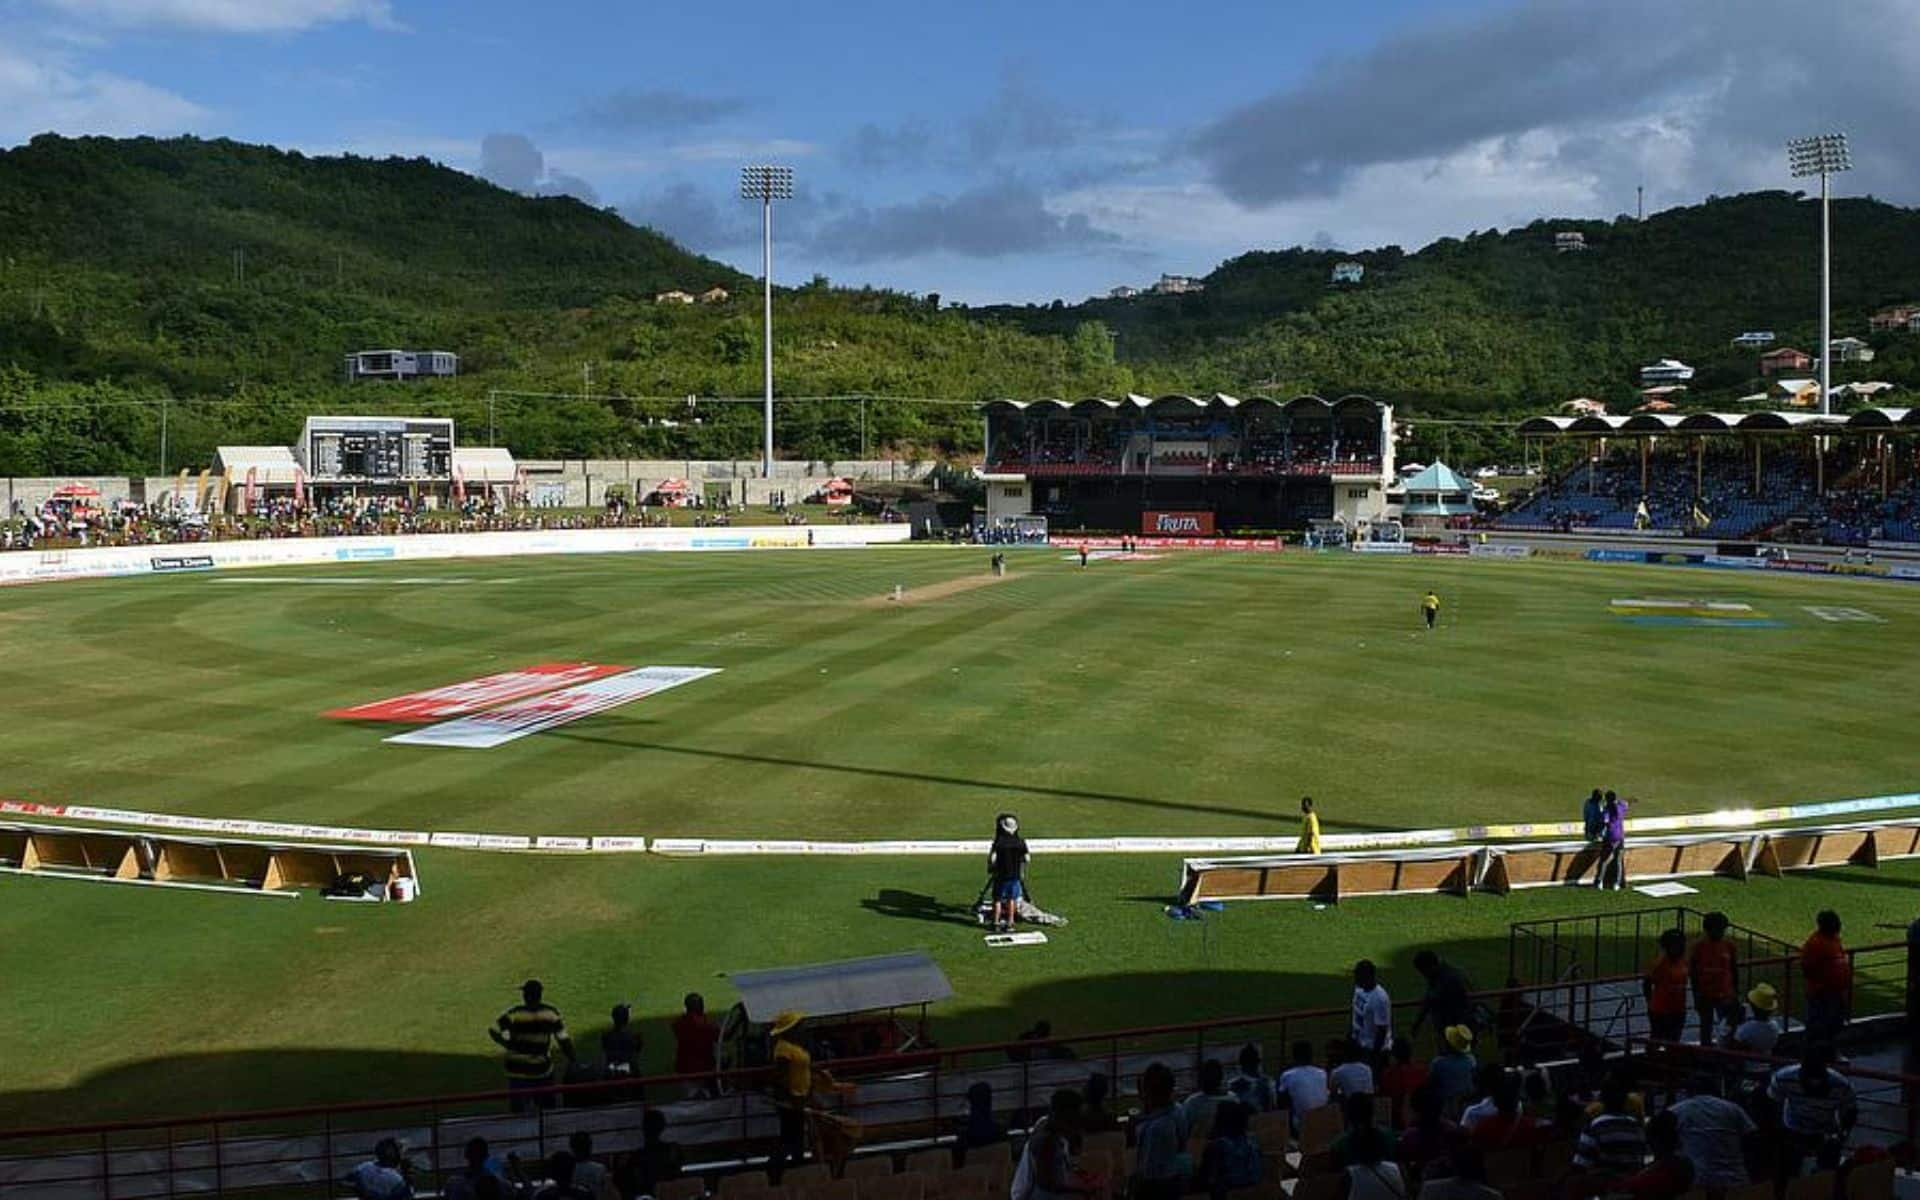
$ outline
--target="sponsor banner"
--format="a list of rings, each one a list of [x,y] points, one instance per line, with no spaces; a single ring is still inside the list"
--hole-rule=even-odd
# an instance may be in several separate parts
[[[59,817],[68,815],[66,805],[48,805],[30,801],[0,800],[0,814],[46,816]]]
[[[1476,544],[1469,547],[1468,552],[1472,557],[1505,558],[1527,558],[1531,553],[1531,549],[1525,545],[1505,544]]]
[[[1897,564],[1889,567],[1888,572],[1890,577],[1901,579],[1920,579],[1920,565]]]
[[[585,852],[594,848],[590,839],[582,837],[539,836],[533,839],[533,849],[547,851],[572,852]]]
[[[1831,573],[1829,565],[1822,562],[1770,559],[1764,560],[1766,569],[1793,573],[1814,574],[1826,574]]]
[[[1597,548],[1585,551],[1584,556],[1588,561],[1616,563],[1643,563],[1647,561],[1647,552],[1638,550],[1611,549]]]
[[[1052,540],[1051,545],[1077,547],[1084,545],[1090,549],[1119,549],[1125,541],[1140,549],[1196,549],[1238,551],[1259,551],[1274,552],[1282,549],[1284,543],[1278,538],[1191,537],[1147,537],[1123,538],[1101,536],[1089,537],[1073,537],[1058,535]]]
[[[1766,562],[1758,557],[1711,554],[1704,556],[1703,562],[1707,566],[1732,569],[1764,569]]]
[[[590,838],[590,849],[595,852],[624,853],[645,852],[648,847],[647,839],[640,837],[613,836]]]
[[[1216,533],[1214,513],[1210,511],[1144,511],[1142,515],[1141,533],[1145,535],[1210,537]]]
[[[1351,542],[1348,547],[1353,553],[1406,555],[1414,552],[1413,545],[1405,542],[1367,542]]]
[[[1650,528],[1626,530],[1616,527],[1598,527],[1583,525],[1571,525],[1569,531],[1575,534],[1598,535],[1614,538],[1629,536],[1639,539],[1654,539],[1681,538],[1687,535],[1682,530],[1670,528]]]
[[[624,666],[578,662],[559,662],[538,664],[424,691],[325,712],[324,716],[339,719],[397,722],[429,722],[472,713],[481,709],[627,671]]]
[[[216,566],[211,555],[181,555],[179,556],[156,556],[150,559],[152,569],[156,572],[187,570],[209,570]]]
[[[1838,561],[1828,563],[1829,573],[1839,575],[1886,577],[1890,572],[1887,565]]]
[[[1468,554],[1468,547],[1455,543],[1421,543],[1415,542],[1413,546],[1413,553],[1417,555],[1446,555],[1451,556]]]
[[[385,739],[388,743],[474,749],[493,748],[720,672],[718,668],[648,666],[538,695],[495,708]]]

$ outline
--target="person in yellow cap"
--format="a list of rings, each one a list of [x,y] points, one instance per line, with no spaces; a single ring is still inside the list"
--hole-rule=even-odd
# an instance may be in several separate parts
[[[1428,1082],[1445,1107],[1450,1110],[1473,1092],[1478,1065],[1472,1050],[1474,1039],[1473,1029],[1465,1024],[1456,1024],[1445,1027],[1443,1036],[1447,1049],[1430,1062]]]
[[[785,1010],[776,1015],[770,1025],[772,1082],[771,1095],[779,1114],[779,1145],[768,1166],[769,1177],[777,1185],[785,1166],[803,1161],[806,1150],[806,1113],[813,1089],[812,1059],[808,1050],[794,1036],[805,1017],[799,1010]]]
[[[1777,993],[1772,985],[1762,982],[1750,989],[1746,996],[1751,1016],[1731,1031],[1724,1043],[1730,1048],[1761,1054],[1771,1054],[1780,1038],[1782,1031],[1775,1017],[1779,1006]]]

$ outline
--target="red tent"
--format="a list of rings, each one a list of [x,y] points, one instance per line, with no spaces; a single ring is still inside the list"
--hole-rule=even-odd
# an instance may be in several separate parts
[[[648,503],[672,507],[681,507],[690,504],[692,496],[692,489],[688,481],[683,479],[669,479],[661,482],[648,497]]]
[[[843,477],[834,477],[822,484],[817,495],[829,506],[841,506],[850,505],[853,501],[854,487],[851,481]]]

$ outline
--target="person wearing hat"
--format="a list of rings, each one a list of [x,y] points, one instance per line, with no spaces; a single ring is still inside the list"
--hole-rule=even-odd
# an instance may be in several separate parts
[[[544,1002],[542,982],[530,978],[521,985],[522,1002],[502,1013],[488,1033],[492,1040],[506,1050],[504,1063],[510,1090],[517,1092],[551,1087],[553,1070],[552,1047],[556,1042],[570,1063],[576,1060],[574,1048],[563,1019],[557,1010]],[[529,1106],[526,1098],[516,1095],[511,1102],[513,1112],[522,1112]],[[551,1097],[543,1096],[533,1100],[540,1107],[551,1106]]]
[[[1472,1028],[1464,1024],[1453,1024],[1444,1028],[1443,1037],[1447,1049],[1433,1059],[1429,1067],[1428,1085],[1433,1088],[1446,1110],[1455,1109],[1474,1089],[1478,1065],[1473,1053],[1474,1035]]]
[[[772,1073],[771,1096],[779,1115],[779,1146],[767,1165],[769,1177],[777,1186],[784,1168],[803,1161],[806,1151],[806,1117],[814,1085],[811,1054],[794,1036],[805,1015],[797,1010],[785,1010],[775,1016],[768,1029],[771,1042],[770,1060]]]
[[[1751,1016],[1731,1031],[1724,1043],[1730,1048],[1763,1055],[1772,1053],[1781,1036],[1781,1028],[1775,1017],[1778,1007],[1777,989],[1765,982],[1753,986],[1746,995]]]
[[[1013,813],[1003,813],[998,816],[987,863],[993,901],[993,921],[996,931],[1009,932],[1015,927],[1020,902],[1025,896],[1024,871],[1031,854],[1024,839],[1020,836],[1018,820]]]

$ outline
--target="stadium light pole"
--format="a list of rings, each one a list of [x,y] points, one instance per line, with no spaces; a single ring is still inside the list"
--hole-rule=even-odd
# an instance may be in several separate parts
[[[1792,139],[1788,143],[1790,173],[1796,178],[1819,176],[1821,191],[1821,312],[1820,335],[1820,411],[1823,416],[1830,412],[1832,339],[1831,328],[1830,181],[1831,175],[1849,170],[1852,166],[1846,133],[1831,133]]]
[[[791,199],[793,195],[793,170],[789,167],[770,165],[756,165],[741,168],[740,193],[743,199],[760,201],[763,208],[763,342],[764,364],[764,432],[763,477],[769,480],[773,478],[774,444],[772,308],[771,279],[771,214],[773,201]]]

